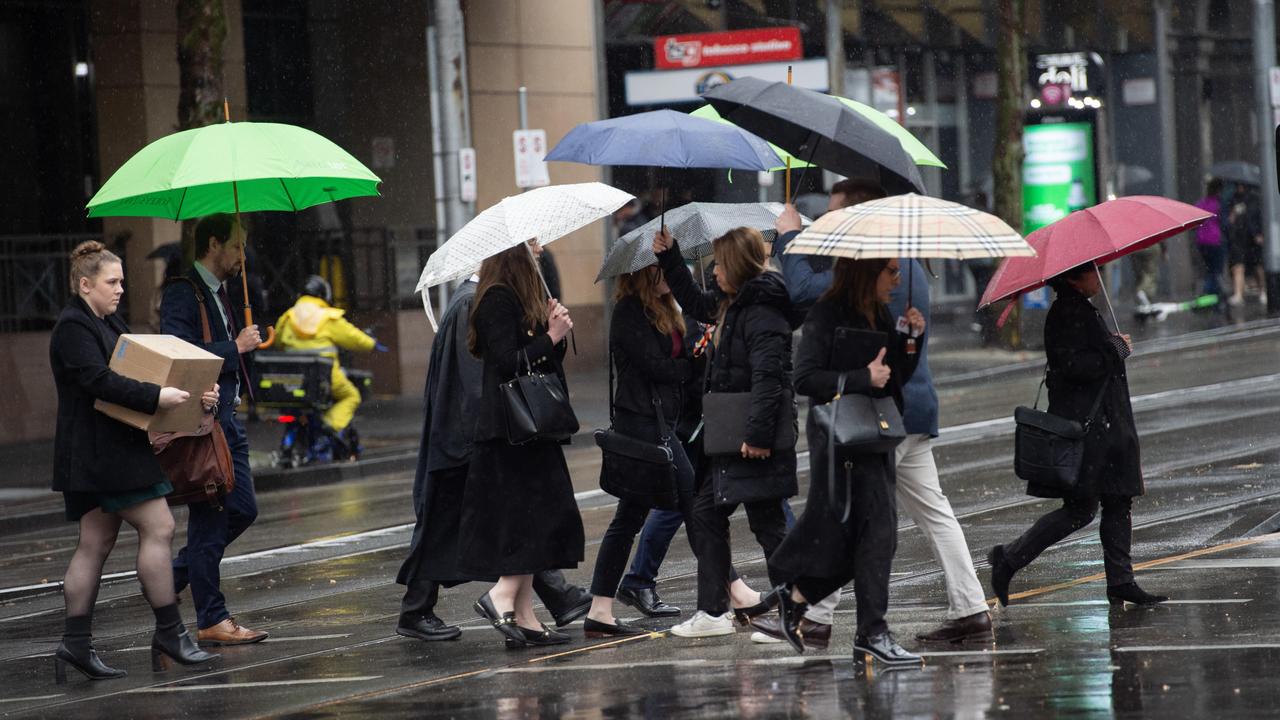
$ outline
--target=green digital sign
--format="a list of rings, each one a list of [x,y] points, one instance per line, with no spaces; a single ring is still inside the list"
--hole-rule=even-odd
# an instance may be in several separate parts
[[[1069,123],[1029,125],[1024,128],[1023,205],[1023,233],[1027,234],[1052,223],[1077,210],[1094,205],[1097,201],[1097,180],[1095,174],[1093,128],[1091,123]]]

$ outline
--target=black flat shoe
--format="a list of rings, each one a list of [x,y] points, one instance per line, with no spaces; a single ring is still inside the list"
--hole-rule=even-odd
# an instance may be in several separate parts
[[[543,625],[541,630],[532,630],[518,626],[516,627],[522,635],[525,643],[531,646],[546,646],[566,644],[570,642],[572,638],[569,635],[550,629]]]
[[[797,602],[791,598],[792,587],[784,584],[779,586],[772,591],[771,595],[776,603],[779,617],[779,628],[782,636],[798,654],[803,654],[805,646],[802,632],[800,628],[805,614],[809,607],[807,603]]]
[[[643,635],[648,634],[647,630],[633,626],[627,625],[615,619],[615,624],[608,624],[597,621],[588,617],[584,622],[584,637],[589,638],[620,637]]]
[[[166,659],[182,665],[196,665],[219,659],[219,655],[202,650],[183,625],[164,630],[157,629],[152,639],[151,647],[152,671],[159,672],[166,669]]]
[[[669,604],[661,600],[653,588],[638,589],[620,588],[615,599],[635,609],[648,617],[672,617],[679,616],[682,612],[680,608]]]
[[[125,670],[111,668],[101,661],[91,643],[86,643],[73,649],[63,641],[56,650],[54,656],[55,680],[58,685],[67,683],[66,668],[69,665],[91,680],[102,680],[123,678],[128,675]]]
[[[1108,587],[1106,594],[1110,603],[1129,603],[1141,606],[1150,606],[1165,602],[1169,599],[1167,596],[1150,594],[1143,590],[1134,582]]]
[[[923,658],[907,651],[899,645],[889,632],[884,632],[868,637],[856,637],[853,646],[855,662],[860,653],[875,659],[889,666],[900,666],[919,665],[923,664]]]
[[[1009,604],[1009,586],[1013,575],[1015,571],[1010,568],[1006,560],[1003,545],[998,545],[993,547],[988,554],[987,559],[991,567],[991,585],[994,593],[1003,608]]]
[[[488,620],[494,628],[500,632],[507,640],[522,644],[525,642],[524,637],[517,625],[514,611],[499,614],[492,602],[488,591],[473,604],[473,609],[482,617]]]
[[[397,634],[403,636],[429,642],[458,640],[463,633],[459,627],[445,624],[443,620],[433,614],[425,616],[401,616],[396,629]]]
[[[744,608],[733,608],[735,620],[740,627],[749,627],[751,619],[765,614],[778,607],[779,601],[778,597],[779,587],[760,594],[760,599],[757,604]]]

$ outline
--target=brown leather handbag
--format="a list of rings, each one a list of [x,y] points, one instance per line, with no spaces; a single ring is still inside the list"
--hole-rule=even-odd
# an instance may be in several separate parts
[[[222,499],[234,489],[235,477],[232,455],[222,428],[214,413],[206,413],[199,428],[194,432],[149,433],[152,450],[174,489],[167,497],[169,505],[185,505],[198,502],[208,502],[217,509],[222,509]],[[192,285],[200,312],[203,338],[206,343],[212,342],[208,316],[201,291],[190,278],[179,278]]]

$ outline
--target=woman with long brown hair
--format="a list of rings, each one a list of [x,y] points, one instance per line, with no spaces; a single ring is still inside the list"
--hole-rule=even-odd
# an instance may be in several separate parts
[[[771,574],[788,580],[775,591],[783,634],[798,652],[804,652],[799,627],[809,602],[821,600],[853,580],[858,612],[853,652],[872,655],[886,664],[918,664],[921,659],[900,647],[889,632],[885,617],[887,611],[890,573],[897,537],[894,452],[851,452],[836,448],[835,459],[841,468],[828,467],[827,438],[810,414],[808,425],[811,479],[805,510],[769,562]],[[902,388],[914,372],[919,355],[906,353],[907,335],[897,331],[887,308],[891,293],[901,280],[898,259],[839,260],[835,264],[832,285],[812,308],[805,323],[796,362],[796,389],[815,405],[835,400],[843,377],[843,392],[893,398],[900,412],[903,406]],[[910,308],[905,319],[919,337],[926,323],[918,309]]]
[[[692,516],[698,561],[698,612],[689,620],[672,628],[672,634],[688,638],[732,634],[733,626],[729,603],[734,600],[734,614],[742,624],[767,610],[758,593],[731,598],[731,558],[729,544],[729,518],[740,504],[745,507],[749,524],[767,558],[773,553],[787,530],[780,500],[796,494],[795,447],[774,447],[779,422],[794,422],[794,407],[787,405],[791,388],[791,304],[781,275],[768,269],[768,250],[759,231],[746,227],[734,229],[712,242],[717,288],[704,291],[697,287],[672,237],[664,230],[655,236],[653,247],[667,282],[684,311],[700,321],[717,325],[713,341],[715,347],[704,391],[719,393],[751,393],[745,438],[737,456],[715,456],[702,462]]]
[[[574,568],[584,557],[584,532],[563,453],[557,441],[536,439],[517,446],[508,441],[505,411],[499,387],[527,368],[528,372],[555,375],[566,389],[562,361],[566,351],[565,339],[573,325],[566,307],[547,296],[531,251],[537,241],[531,240],[483,261],[470,322],[469,350],[483,362],[482,385],[459,529],[459,571],[471,577],[499,577],[498,582],[475,603],[475,610],[505,636],[507,647],[568,643],[570,636],[547,629],[533,613],[533,574],[545,570]]]
[[[679,510],[684,515],[691,545],[695,547],[693,526],[688,523],[694,500],[694,471],[687,454],[675,434],[685,402],[685,387],[693,372],[693,361],[686,337],[697,335],[697,322],[686,319],[672,296],[660,269],[656,265],[618,276],[610,330],[610,352],[618,377],[613,399],[613,430],[647,443],[664,444],[671,450],[676,470],[676,487]],[[591,588],[593,603],[583,627],[587,637],[618,636],[641,634],[644,630],[623,624],[613,616],[613,604],[635,537],[645,523],[651,506],[622,497],[601,542]]]

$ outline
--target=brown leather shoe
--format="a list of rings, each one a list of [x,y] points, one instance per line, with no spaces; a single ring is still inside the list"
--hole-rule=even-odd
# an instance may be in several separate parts
[[[984,611],[966,617],[947,621],[937,628],[927,633],[917,635],[916,639],[921,642],[942,643],[989,642],[994,638],[989,612]]]
[[[197,639],[200,645],[217,646],[229,646],[250,644],[260,642],[268,637],[268,633],[264,631],[254,631],[237,624],[234,618],[226,618],[221,622],[211,627],[198,630]]]
[[[829,646],[832,629],[831,625],[811,621],[807,618],[802,618],[799,627],[804,644],[807,648],[825,649]],[[779,615],[773,613],[754,618],[749,622],[752,628],[770,637],[780,640],[784,640],[780,627]]]

